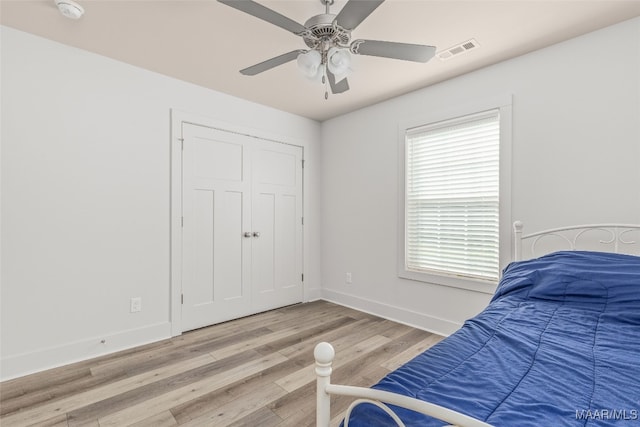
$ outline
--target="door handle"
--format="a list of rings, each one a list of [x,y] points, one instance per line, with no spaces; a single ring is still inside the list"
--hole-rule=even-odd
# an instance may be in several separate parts
[[[248,238],[252,237],[252,233],[250,232],[244,232],[243,236],[246,238]]]
[[[260,232],[253,232],[253,237],[257,237],[256,238],[260,237]]]

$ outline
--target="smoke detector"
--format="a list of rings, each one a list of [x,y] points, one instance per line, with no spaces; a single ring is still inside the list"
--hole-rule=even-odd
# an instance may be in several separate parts
[[[56,5],[61,13],[66,17],[72,19],[76,20],[83,16],[85,10],[78,4],[72,0],[55,0]]]

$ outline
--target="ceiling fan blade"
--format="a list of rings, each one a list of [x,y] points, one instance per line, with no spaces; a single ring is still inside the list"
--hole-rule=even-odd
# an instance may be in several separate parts
[[[277,12],[251,0],[218,0],[219,2],[227,5],[258,18],[298,35],[307,31],[305,27],[297,22]]]
[[[339,94],[345,92],[350,89],[346,77],[338,82],[337,82],[334,74],[327,70],[327,75],[331,89],[333,94]]]
[[[435,54],[436,48],[432,46],[412,44],[392,42],[372,40],[356,40],[351,45],[351,51],[356,54],[383,57],[410,61],[419,62],[428,62]]]
[[[335,22],[344,29],[353,30],[377,8],[385,0],[349,0],[335,18]]]
[[[307,52],[304,50],[295,50],[270,59],[260,63],[244,69],[239,71],[241,74],[251,76],[258,74],[285,63],[293,60],[297,58],[300,53]]]

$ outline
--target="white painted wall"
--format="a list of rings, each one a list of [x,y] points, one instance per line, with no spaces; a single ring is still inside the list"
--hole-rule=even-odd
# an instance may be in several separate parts
[[[490,295],[397,278],[396,273],[398,196],[398,123],[432,110],[455,107],[477,99],[509,93],[513,94],[512,197],[512,218],[522,220],[529,231],[572,224],[603,222],[640,223],[640,17],[632,20],[441,83],[407,95],[324,122],[322,126],[322,262],[323,296],[328,299],[447,334],[487,305]],[[345,284],[345,272],[352,272],[353,284]]]
[[[310,300],[319,296],[447,334],[486,305],[489,295],[401,279],[396,276],[397,190],[397,124],[428,110],[456,106],[477,98],[509,93],[514,95],[512,213],[531,230],[575,223],[609,221],[640,223],[640,18],[624,23],[319,124],[4,27],[2,27],[1,134],[1,373],[3,379],[169,336],[170,108],[206,116],[235,128],[252,129],[305,146],[305,282]],[[129,314],[129,297],[142,296],[143,312]],[[353,285],[345,285],[345,272],[353,273]]]
[[[100,56],[43,39],[2,26],[2,70],[1,243],[1,375],[3,379],[170,336],[170,108],[209,117],[234,129],[248,129],[305,147],[305,280],[307,298],[320,296],[319,166],[319,123],[192,85]],[[129,314],[129,298],[142,296],[142,313]]]

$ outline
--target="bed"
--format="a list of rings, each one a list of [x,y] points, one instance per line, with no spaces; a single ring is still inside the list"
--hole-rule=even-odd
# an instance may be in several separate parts
[[[461,329],[385,377],[371,388],[365,388],[331,384],[330,378],[334,349],[327,343],[319,343],[315,348],[317,383],[317,426],[329,426],[331,395],[344,395],[354,397],[343,422],[345,427],[408,426],[512,427],[611,426],[640,425],[640,255],[640,225],[603,224],[562,228],[524,235],[522,223],[514,223],[515,259],[504,271],[496,292],[485,310],[465,323]]]

